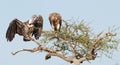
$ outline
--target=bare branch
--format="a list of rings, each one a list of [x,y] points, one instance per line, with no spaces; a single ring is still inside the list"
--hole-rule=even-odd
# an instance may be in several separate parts
[[[16,54],[23,51],[32,52],[40,51],[41,50],[37,47],[38,48],[29,49],[25,49],[19,50],[15,52],[12,52],[13,55],[17,55]]]
[[[14,55],[18,53],[23,51],[34,52],[41,51],[45,51],[49,53],[55,53],[57,52],[51,49],[40,46],[39,47],[31,49],[24,49],[17,51],[11,54],[13,54]]]
[[[38,41],[31,37],[30,37],[33,42],[34,42],[39,46],[41,46],[39,42]]]

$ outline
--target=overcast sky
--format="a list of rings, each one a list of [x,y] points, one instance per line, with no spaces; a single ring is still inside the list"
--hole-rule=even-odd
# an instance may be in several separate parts
[[[23,40],[21,36],[17,35],[16,36],[12,42],[7,42],[5,38],[5,34],[8,26],[11,20],[12,20],[15,18],[17,18],[22,21],[26,21],[34,14],[39,14],[43,16],[44,20],[44,26],[43,30],[50,30],[51,28],[48,19],[48,15],[53,12],[57,12],[61,14],[63,19],[65,20],[74,19],[84,20],[89,23],[90,21],[90,26],[96,34],[99,32],[104,31],[108,29],[108,27],[112,27],[113,25],[120,26],[120,0],[1,0],[0,3],[0,65],[69,65],[67,64],[71,65],[71,64],[59,58],[53,57],[49,60],[46,61],[44,58],[45,54],[44,52],[28,53],[30,52],[22,52],[14,56],[11,53],[11,52],[25,48],[32,48],[37,46],[32,42],[23,42]],[[116,51],[118,52],[115,52],[112,59],[109,59],[104,56],[98,58],[93,61],[89,61],[92,63],[86,62],[85,62],[81,65],[113,65],[118,64],[120,65],[120,51]],[[120,50],[120,47],[119,48]]]

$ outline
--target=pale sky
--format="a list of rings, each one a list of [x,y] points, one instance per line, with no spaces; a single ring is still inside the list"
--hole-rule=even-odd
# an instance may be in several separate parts
[[[96,34],[99,32],[104,31],[108,29],[108,27],[112,27],[113,25],[120,26],[120,0],[1,0],[0,3],[0,28],[1,26],[0,31],[0,65],[73,65],[61,59],[56,57],[52,57],[52,58],[46,61],[44,58],[45,54],[44,52],[28,53],[30,52],[22,52],[14,56],[11,53],[11,52],[25,48],[31,48],[36,47],[36,44],[32,42],[24,42],[22,37],[18,35],[17,34],[12,42],[7,42],[5,38],[5,34],[8,26],[11,20],[12,20],[15,18],[17,18],[22,21],[26,21],[34,14],[39,14],[43,16],[44,20],[44,26],[43,30],[51,30],[51,28],[48,19],[48,15],[53,12],[57,12],[61,14],[63,19],[65,20],[74,19],[85,20],[85,22],[90,23],[90,26]],[[113,58],[111,59],[109,59],[104,56],[97,58],[93,61],[94,60],[90,61],[92,63],[86,62],[85,62],[81,65],[113,65],[118,64],[120,65],[120,50],[115,52],[114,51]],[[118,48],[119,50],[120,48],[120,47]]]

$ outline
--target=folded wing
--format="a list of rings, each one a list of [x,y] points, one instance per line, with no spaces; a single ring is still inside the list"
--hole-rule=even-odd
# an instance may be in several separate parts
[[[55,32],[56,31],[60,31],[62,23],[62,18],[60,14],[55,12],[53,14],[52,12],[49,16],[49,20],[51,25]]]
[[[35,37],[35,39],[39,39],[39,38],[41,35],[43,27],[43,17],[40,15],[38,15],[36,19],[33,24],[34,24],[34,29],[33,34]]]

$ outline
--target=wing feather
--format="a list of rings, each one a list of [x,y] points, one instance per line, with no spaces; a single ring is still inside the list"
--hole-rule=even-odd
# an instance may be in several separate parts
[[[12,41],[15,36],[15,35],[17,31],[17,27],[21,27],[22,22],[15,18],[16,19],[13,19],[9,25],[7,30],[6,33],[6,37],[7,41]]]
[[[52,12],[49,16],[49,20],[52,27],[55,31],[60,31],[60,30],[62,23],[62,18],[60,14],[55,12],[53,14]]]
[[[35,28],[33,34],[35,37],[35,39],[40,39],[38,38],[42,35],[41,34],[43,27],[43,19],[41,15],[38,15],[38,16],[34,24]]]

